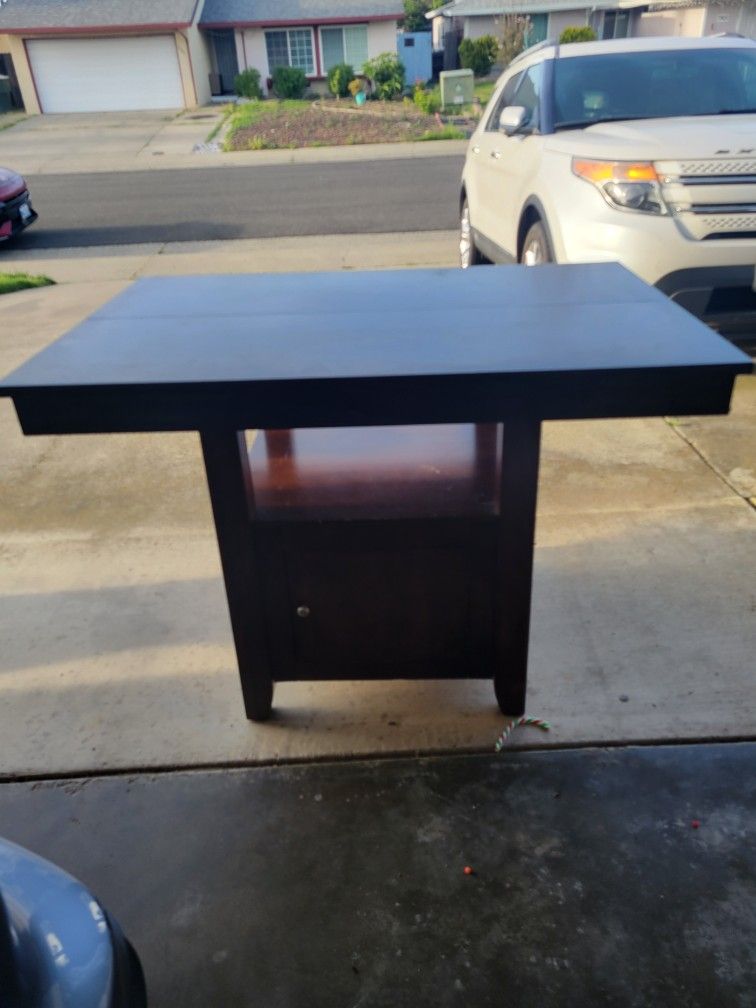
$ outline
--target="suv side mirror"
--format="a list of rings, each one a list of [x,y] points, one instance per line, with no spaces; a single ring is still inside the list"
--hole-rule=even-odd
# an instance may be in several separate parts
[[[530,114],[526,108],[521,106],[507,106],[502,111],[499,118],[499,130],[508,136],[511,136],[519,132],[530,121]]]

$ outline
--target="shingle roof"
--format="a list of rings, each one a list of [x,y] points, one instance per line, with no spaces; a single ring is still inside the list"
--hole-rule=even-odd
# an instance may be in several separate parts
[[[403,16],[403,0],[206,0],[200,23],[208,25],[245,25],[295,22],[316,23],[326,21],[389,18],[399,18]]]
[[[81,28],[135,27],[140,26],[177,25],[186,26],[192,22],[198,0],[6,0],[0,7],[0,33],[22,29],[49,29],[60,32]]]
[[[650,0],[452,0],[438,10],[429,12],[430,15],[451,17],[462,16],[496,16],[508,13],[546,12],[568,10],[630,8],[637,6],[644,6]],[[703,0],[693,0],[693,2],[699,3]]]

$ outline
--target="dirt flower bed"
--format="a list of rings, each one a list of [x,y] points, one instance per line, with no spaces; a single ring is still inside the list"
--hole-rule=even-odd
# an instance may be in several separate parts
[[[424,115],[409,104],[372,102],[359,109],[347,102],[278,102],[269,100],[242,105],[232,113],[224,147],[231,151],[397,142],[421,140],[463,138],[466,134],[457,128],[450,128],[434,116]]]

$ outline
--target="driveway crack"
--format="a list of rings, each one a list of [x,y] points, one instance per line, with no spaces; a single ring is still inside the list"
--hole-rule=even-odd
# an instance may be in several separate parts
[[[682,426],[676,418],[667,417],[663,418],[667,424],[692,450],[705,464],[719,480],[723,483],[741,500],[752,509],[756,511],[756,497],[745,496],[731,480],[720,470],[714,464],[707,456],[685,432]]]

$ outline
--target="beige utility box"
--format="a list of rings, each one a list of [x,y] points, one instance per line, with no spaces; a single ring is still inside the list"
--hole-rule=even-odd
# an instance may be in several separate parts
[[[441,102],[444,107],[462,106],[472,104],[474,100],[474,77],[472,69],[461,69],[452,71],[444,71],[440,73],[440,84]]]

